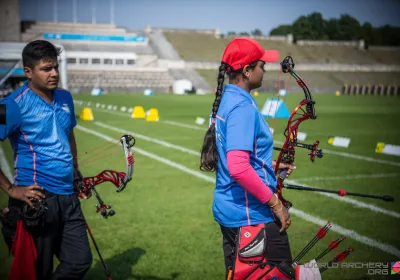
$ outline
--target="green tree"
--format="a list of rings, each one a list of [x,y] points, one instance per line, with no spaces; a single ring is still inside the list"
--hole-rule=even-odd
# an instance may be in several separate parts
[[[300,40],[323,40],[327,39],[332,40],[357,40],[364,39],[367,47],[370,45],[377,45],[400,46],[400,27],[395,27],[387,25],[381,27],[375,28],[368,22],[363,23],[361,26],[358,20],[347,14],[341,15],[339,19],[334,19],[324,20],[320,13],[315,12],[306,16],[301,16],[294,21],[292,25],[281,25],[271,30],[270,35],[286,35],[292,33],[295,41]]]
[[[360,24],[357,19],[347,14],[341,15],[341,16],[339,20],[340,36],[340,40],[353,40],[360,39],[361,35],[361,28]]]
[[[326,22],[326,34],[329,40],[341,40],[340,35],[340,28],[339,21],[336,19],[331,19]]]
[[[296,40],[302,39],[315,40],[319,40],[328,39],[328,36],[326,34],[327,23],[323,18],[322,13],[315,12],[309,15],[299,17],[293,24],[293,34]]]
[[[293,33],[294,39],[295,41],[305,39],[310,39],[311,37],[311,24],[307,16],[300,16],[293,24]]]
[[[361,32],[360,30],[361,36],[360,36],[365,42],[366,48],[368,48],[368,44],[369,45],[372,43],[373,39],[373,28],[371,24],[369,22],[365,22],[361,27]]]
[[[323,18],[322,14],[320,13],[314,12],[308,16],[308,20],[310,24],[311,28],[310,33],[310,39],[313,40],[320,40],[327,39],[326,32],[326,22]]]
[[[263,34],[261,30],[257,28],[252,31],[251,32],[252,35],[255,36],[262,36]]]
[[[383,34],[384,41],[385,45],[391,45],[389,46],[399,45],[400,43],[400,28],[393,27],[389,25],[386,25],[381,28],[381,31]]]
[[[270,31],[270,36],[277,35],[287,35],[291,33],[292,33],[292,25],[281,25],[275,28]]]

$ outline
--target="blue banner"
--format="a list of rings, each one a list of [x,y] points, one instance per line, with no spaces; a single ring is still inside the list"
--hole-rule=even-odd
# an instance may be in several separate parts
[[[13,71],[12,75],[16,75],[21,76],[25,75],[23,68],[17,68]],[[11,69],[12,68],[0,68],[0,76],[3,76],[7,74]]]
[[[102,41],[125,42],[145,42],[146,38],[145,36],[126,36],[120,35],[116,36],[112,35],[104,35],[82,34],[75,34],[55,33],[44,33],[43,38],[45,39],[60,40],[64,40],[87,41]]]
[[[268,98],[263,107],[261,111],[262,115],[267,118],[288,118],[290,117],[290,113],[282,99],[278,98]]]

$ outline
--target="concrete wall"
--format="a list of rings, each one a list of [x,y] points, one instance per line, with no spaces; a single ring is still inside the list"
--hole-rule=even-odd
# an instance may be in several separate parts
[[[0,0],[0,41],[20,42],[20,19],[19,4],[19,0]]]

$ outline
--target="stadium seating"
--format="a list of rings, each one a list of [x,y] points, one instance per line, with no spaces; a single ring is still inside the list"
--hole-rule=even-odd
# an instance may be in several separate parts
[[[154,30],[146,35],[146,42],[139,43],[90,41],[77,42],[62,40],[51,40],[55,43],[61,43],[67,52],[132,53],[138,55],[133,65],[127,65],[127,69],[122,69],[120,65],[114,65],[106,72],[108,65],[100,65],[96,69],[90,65],[68,65],[69,87],[78,92],[90,92],[92,88],[98,85],[109,91],[124,92],[140,92],[146,88],[151,88],[155,92],[167,92],[175,80],[184,79],[191,80],[195,88],[212,92],[216,85],[216,73],[224,48],[233,37],[227,38],[219,38],[209,32],[181,32],[177,30]],[[400,84],[399,72],[391,72],[394,65],[394,71],[399,71],[400,59],[400,52],[389,48],[370,48],[366,50],[359,50],[356,46],[334,45],[321,45],[315,46],[306,44],[302,45],[290,44],[281,39],[267,38],[258,40],[265,49],[276,49],[280,51],[281,59],[288,55],[293,57],[297,68],[302,67],[301,71],[313,92],[334,92],[338,90],[345,84],[379,84],[396,85]],[[64,22],[37,22],[28,26],[21,37],[26,41],[43,38],[43,33],[70,33],[104,35],[138,36],[138,34],[111,24],[72,23]],[[276,91],[276,83],[278,76],[278,65],[268,65],[261,91],[270,92]],[[286,85],[280,85],[287,87],[289,91],[298,91],[297,83],[293,80]],[[282,79],[286,79],[285,75],[281,75]],[[357,68],[363,66],[363,71]]]
[[[400,85],[399,75],[395,72],[391,73],[381,72],[338,72],[316,71],[304,71],[300,74],[308,86],[313,93],[333,93],[341,89],[344,84],[366,84]],[[268,71],[264,74],[263,85],[259,91],[272,93],[278,91],[277,88],[278,81],[280,81],[280,88],[286,88],[290,92],[301,92],[301,90],[294,79],[289,75],[284,74],[277,71]],[[217,70],[198,70],[201,75],[206,79],[213,89],[215,89],[217,85]]]
[[[400,52],[391,50],[361,50],[351,46],[331,46],[327,45],[319,46],[299,46],[282,41],[268,40],[258,40],[263,47],[267,49],[275,49],[279,50],[282,58],[287,55],[291,55],[297,63],[332,63],[355,64],[400,64]],[[223,51],[228,42],[234,38],[227,38],[217,39],[215,36],[208,34],[180,32],[165,32],[165,36],[179,53],[182,59],[192,61],[220,61],[222,56]]]
[[[193,85],[196,90],[200,90],[203,92],[210,92],[212,88],[210,86],[204,78],[194,69],[170,69],[169,71],[174,80],[187,79],[191,81]]]
[[[164,93],[168,92],[173,80],[168,71],[154,71],[150,72],[136,71],[81,71],[76,70],[72,71],[69,71],[69,89],[73,92],[79,92],[86,93],[90,92],[92,88],[99,87],[109,92],[134,93],[143,92],[145,88],[150,88],[154,92],[160,92]]]
[[[173,78],[165,67],[157,70],[157,56],[154,51],[153,47],[149,45],[147,41],[140,43],[120,41],[78,41],[49,39],[54,43],[62,44],[66,51],[68,58],[68,53],[72,55],[74,52],[103,53],[128,53],[137,55],[134,65],[126,65],[125,69],[119,65],[99,65],[95,67],[89,67],[92,65],[81,65],[69,64],[68,75],[68,87],[73,92],[91,92],[93,87],[100,87],[109,92],[142,92],[145,88],[150,88],[155,92],[168,92],[169,89],[173,82]],[[43,33],[51,33],[101,35],[128,36],[139,36],[138,34],[116,26],[111,24],[74,23],[66,22],[35,22],[28,27],[22,35],[23,40],[28,41],[35,39],[43,39]]]

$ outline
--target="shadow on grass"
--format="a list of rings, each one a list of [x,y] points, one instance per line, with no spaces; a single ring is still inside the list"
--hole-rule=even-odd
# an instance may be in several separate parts
[[[129,279],[142,280],[171,280],[176,279],[179,275],[179,273],[171,273],[169,277],[160,277],[149,275],[140,275],[132,272],[132,267],[137,264],[141,256],[147,252],[140,248],[131,248],[122,253],[105,260],[105,262],[111,274],[113,280],[125,280]],[[89,270],[85,278],[89,280],[92,279],[107,279],[104,272],[104,268],[100,260],[96,260],[95,266]],[[96,255],[96,252],[92,253]]]

